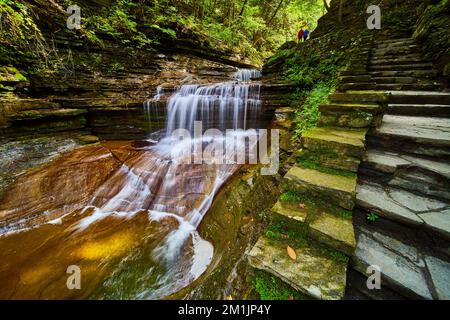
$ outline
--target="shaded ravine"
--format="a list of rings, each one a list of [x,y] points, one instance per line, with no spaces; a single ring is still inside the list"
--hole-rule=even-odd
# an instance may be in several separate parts
[[[237,142],[237,150],[254,147],[247,144],[245,138],[254,135],[254,131],[244,131],[257,125],[261,104],[259,97],[260,85],[237,82],[203,86],[188,85],[182,87],[168,99],[167,131],[155,134],[159,142],[107,142],[73,151],[21,178],[24,183],[29,178],[30,198],[26,200],[12,193],[19,192],[20,182],[6,196],[0,208],[0,217],[17,217],[2,227],[0,242],[1,253],[0,280],[4,288],[0,293],[2,298],[93,298],[158,299],[173,293],[189,284],[204,272],[212,258],[214,248],[210,243],[202,239],[196,230],[220,188],[241,166],[234,161],[235,151],[222,155],[214,150],[229,150]],[[205,121],[204,128],[233,129],[232,134],[226,137],[208,134],[190,139],[179,140],[168,133],[177,129],[192,130],[194,121]],[[68,265],[79,265],[82,276],[81,290],[68,290],[66,286]],[[198,144],[203,146],[204,163],[189,163],[190,151]],[[70,162],[74,155],[87,164],[84,172],[76,173],[78,163]],[[237,79],[245,81],[258,74],[246,70],[237,74]],[[50,203],[37,210],[31,203],[47,198]],[[91,186],[92,193],[85,191],[86,181],[98,176],[95,186]],[[71,191],[72,203],[66,203],[60,197],[67,190]],[[57,173],[60,184],[45,183]],[[41,191],[46,197],[39,197]]]

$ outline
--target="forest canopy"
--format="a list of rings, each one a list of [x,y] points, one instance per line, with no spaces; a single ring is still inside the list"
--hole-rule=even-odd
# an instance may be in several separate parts
[[[255,62],[272,55],[277,48],[286,41],[295,40],[297,30],[301,27],[306,27],[311,30],[315,28],[318,20],[325,12],[324,1],[320,0],[159,0],[154,2],[152,18],[156,19],[155,23],[164,24],[170,21],[179,23],[194,32],[206,35],[217,46],[225,46],[231,48],[249,58]]]
[[[32,1],[18,0],[0,0],[0,14],[2,18],[2,28],[0,28],[0,42],[4,47],[14,48],[17,52],[26,51],[36,51],[30,49],[38,41],[44,40],[40,31],[46,24],[48,20],[38,18],[56,12],[63,16],[51,20],[51,24],[57,23],[55,30],[64,30],[66,8],[75,3],[81,7],[81,27],[80,34],[92,45],[102,47],[105,39],[117,41],[126,47],[149,49],[170,44],[172,40],[182,39],[196,42],[207,48],[212,48],[230,53],[239,54],[239,58],[247,60],[253,64],[261,64],[264,59],[273,55],[280,45],[287,41],[296,39],[297,30],[302,27],[312,30],[316,27],[317,21],[326,11],[324,4],[330,0],[79,0],[75,2],[71,0]],[[36,10],[44,14],[35,14]],[[5,52],[4,57],[11,56]]]

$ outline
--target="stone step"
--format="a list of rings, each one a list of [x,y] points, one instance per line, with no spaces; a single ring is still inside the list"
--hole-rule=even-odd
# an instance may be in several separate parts
[[[355,197],[356,177],[352,176],[343,176],[326,173],[317,170],[301,168],[297,166],[293,166],[285,175],[285,181],[289,189],[297,191],[301,193],[307,193],[326,199],[327,202],[338,205],[345,209],[351,210],[355,204],[354,195]]]
[[[304,232],[305,228],[310,237],[315,240],[348,256],[352,255],[356,246],[352,219],[344,217],[340,211],[339,214],[332,212],[330,208],[326,208],[321,204],[316,201],[308,201],[307,203],[289,202],[285,202],[280,198],[272,209],[275,218],[281,219],[287,225],[289,230]]]
[[[366,70],[360,71],[362,70],[356,70],[350,69],[348,70],[343,70],[339,72],[340,76],[356,76],[367,75],[367,71]]]
[[[380,77],[406,77],[427,78],[431,78],[436,77],[438,73],[434,70],[405,70],[401,71],[381,71],[369,72],[370,75],[375,78]]]
[[[450,105],[450,93],[439,92],[419,91],[389,91],[389,103],[396,104],[433,104]]]
[[[382,92],[374,92],[370,93],[358,92],[354,92],[350,93],[336,93],[330,96],[330,101],[334,104],[340,103],[363,104],[384,103],[388,101],[389,96]]]
[[[395,290],[412,299],[441,299],[445,300],[450,298],[450,264],[446,261],[436,257],[422,250],[388,235],[383,234],[363,227],[359,231],[357,248],[354,255],[351,260],[352,267],[367,277],[367,267],[375,265],[380,268],[382,280],[382,286],[386,286]]]
[[[391,71],[412,70],[430,70],[434,69],[432,63],[415,63],[411,64],[388,64],[372,65],[368,66],[368,70],[371,71]]]
[[[353,223],[351,219],[347,219],[325,211],[321,211],[314,216],[309,224],[308,234],[315,240],[349,256],[353,255],[356,245]]]
[[[385,46],[381,48],[375,48],[372,50],[372,54],[398,54],[398,55],[414,53],[416,49],[417,51],[418,46],[416,45],[409,45],[405,46]]]
[[[322,167],[352,172],[357,174],[361,160],[360,158],[339,154],[332,152],[321,151],[320,153],[318,152],[310,151],[306,149],[302,149],[295,153],[300,164],[301,162],[306,160],[311,159],[315,162]]]
[[[338,154],[361,158],[365,152],[365,147],[364,142],[367,131],[366,129],[354,130],[339,128],[321,127],[317,127],[303,133],[302,138],[302,143],[303,147],[311,151],[317,152],[319,153],[324,150],[330,150]]]
[[[450,163],[444,160],[440,161],[425,158],[409,154],[403,154],[396,152],[372,149],[374,150],[368,150],[366,158],[362,164],[363,165],[379,172],[382,172],[386,174],[393,175],[398,171],[404,169],[402,168],[415,167],[422,168],[436,173],[446,179],[450,179]]]
[[[417,81],[417,79],[413,77],[405,77],[397,76],[389,77],[391,76],[387,76],[383,77],[372,77],[371,80],[376,83],[379,84],[389,84],[396,83],[409,84],[416,83]]]
[[[432,160],[417,156],[381,150],[370,150],[367,155],[367,159],[361,164],[360,171],[360,178],[369,181],[375,181],[400,188],[408,191],[437,199],[444,202],[450,202],[450,190],[448,187],[450,184],[450,166],[446,160]]]
[[[409,150],[411,152],[433,156],[446,155],[450,155],[450,119],[446,118],[424,117],[416,117],[389,115],[384,115],[382,124],[375,132],[373,136],[396,143],[400,145],[405,142],[411,142],[417,145],[417,150]],[[425,153],[418,153],[428,149],[433,151],[433,147],[436,151],[431,154]]]
[[[313,246],[300,246],[266,238],[267,237],[260,237],[255,245],[248,254],[248,260],[250,265],[254,268],[265,271],[277,277],[298,291],[313,298],[327,300],[338,300],[344,297],[346,282],[347,263],[334,260],[330,257],[322,253],[321,250]],[[288,244],[295,250],[297,257],[295,261],[288,256],[287,249]]]
[[[395,83],[384,84],[370,83],[344,83],[339,86],[339,91],[354,91],[358,90],[379,91],[413,91],[415,90],[420,91],[438,91],[440,88],[440,84],[436,83],[415,83],[411,84]]]
[[[401,54],[397,53],[383,52],[385,53],[373,53],[371,56],[371,60],[376,60],[374,61],[382,60],[386,60],[405,59],[422,60],[422,58],[421,54],[417,53],[409,52],[399,53]]]
[[[399,57],[395,58],[393,58],[377,59],[372,57],[370,60],[370,66],[385,65],[409,65],[419,63],[427,63],[430,61],[425,61],[424,59],[419,57],[413,58],[406,57],[402,56]]]
[[[450,208],[449,203],[418,195],[402,189],[389,186],[372,183],[362,183],[357,186],[357,206],[371,212],[375,212],[379,215],[387,219],[395,221],[414,227],[420,227],[436,233],[445,238],[450,239]]]
[[[347,83],[364,82],[370,82],[371,80],[371,76],[366,74],[365,75],[347,76],[341,76],[340,79],[340,83]]]
[[[382,107],[374,104],[328,104],[326,105],[321,105],[319,109],[321,113],[318,124],[319,127],[330,127],[361,128],[365,128],[371,126],[378,126],[381,122],[382,114],[381,116]]]
[[[393,47],[404,47],[411,46],[415,45],[415,42],[412,40],[403,40],[401,41],[395,41],[389,42],[377,43],[375,47],[377,49],[381,49]]]
[[[406,38],[402,38],[388,39],[376,41],[376,44],[381,45],[396,43],[414,43],[414,39],[413,39],[410,37],[404,37]]]
[[[295,229],[299,229],[305,225],[308,212],[308,208],[289,203],[285,203],[280,200],[278,200],[271,210],[276,217],[289,222],[291,228]]]
[[[430,104],[389,104],[386,110],[386,114],[397,115],[422,116],[431,117],[450,118],[450,105]]]
[[[380,105],[376,104],[348,104],[342,103],[340,104],[324,104],[319,106],[319,111],[322,113],[355,112],[360,112],[369,113],[374,115],[379,113],[382,112],[381,107]]]

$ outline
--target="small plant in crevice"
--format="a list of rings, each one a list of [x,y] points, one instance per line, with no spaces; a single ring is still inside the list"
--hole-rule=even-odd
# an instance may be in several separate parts
[[[376,222],[379,218],[379,217],[375,212],[371,211],[371,212],[367,214],[367,220],[370,222]]]

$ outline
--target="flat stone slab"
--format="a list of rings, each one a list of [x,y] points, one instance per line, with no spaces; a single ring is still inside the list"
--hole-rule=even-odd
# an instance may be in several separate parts
[[[257,269],[263,270],[272,274],[302,293],[317,299],[330,300],[338,300],[343,298],[345,292],[347,263],[338,262],[327,257],[320,253],[319,250],[313,247],[300,247],[290,246],[296,251],[297,259],[294,261],[288,256],[286,244],[279,241],[270,240],[262,236],[248,254],[248,259],[251,266]]]
[[[386,112],[387,114],[417,116],[433,117],[448,118],[450,117],[450,105],[434,104],[389,104]]]
[[[274,206],[271,211],[289,220],[295,220],[292,222],[295,222],[304,223],[306,219],[307,215],[307,208],[303,209],[300,207],[294,210],[292,207],[282,203],[281,201],[278,201]]]
[[[315,151],[319,151],[325,149],[333,150],[335,152],[339,154],[344,154],[349,156],[360,157],[365,153],[365,146],[364,142],[367,129],[355,130],[349,130],[334,128],[317,127],[303,133],[302,138],[303,146],[307,149]]]
[[[399,91],[392,90],[385,92],[390,95],[389,99],[389,103],[398,103],[427,104],[437,104],[450,105],[450,93],[446,92],[424,91]]]
[[[353,267],[366,276],[367,267],[375,265],[380,268],[382,279],[381,286],[385,285],[398,291],[411,298],[433,299],[433,297],[430,289],[427,283],[425,263],[416,248],[404,244],[397,240],[375,232],[371,232],[363,229],[358,238],[356,251],[351,260]]]
[[[356,103],[361,104],[365,103],[370,104],[376,103],[387,102],[389,97],[383,92],[367,92],[353,91],[355,92],[337,93],[331,95],[330,100],[333,104],[338,103]]]
[[[404,243],[390,236],[365,228],[361,228],[355,253],[351,260],[352,266],[363,274],[367,276],[366,271],[367,266],[372,265],[376,265],[381,268],[382,280],[381,285],[389,287],[400,292],[404,295],[410,298],[435,299],[450,299],[450,263],[423,251],[424,249],[415,247]]]
[[[34,110],[22,111],[11,115],[9,119],[13,121],[38,120],[48,118],[55,118],[74,117],[82,115],[87,113],[87,110],[81,109],[42,109],[38,110]]]
[[[430,198],[420,196],[401,189],[394,188],[387,186],[382,187],[375,184],[363,184],[357,186],[357,195],[356,197],[358,206],[370,211],[374,211],[387,218],[414,226],[422,226],[430,228],[448,238],[450,237],[450,205],[446,203]]]
[[[426,256],[425,261],[431,277],[434,286],[437,294],[437,298],[441,300],[450,300],[450,263],[444,261],[435,257],[430,256]]]
[[[310,236],[314,239],[331,247],[347,255],[351,256],[355,250],[356,244],[353,224],[351,219],[347,219],[325,212],[323,212],[318,214],[310,224],[309,226]]]
[[[408,166],[414,166],[422,168],[434,172],[447,178],[450,178],[450,164],[445,161],[441,162],[430,160],[423,158],[391,152],[378,150],[370,150],[367,154],[367,159],[365,162],[369,164],[373,168],[379,171],[392,174],[396,172],[400,168]]]
[[[297,189],[318,194],[324,198],[334,202],[344,208],[351,210],[354,206],[354,198],[356,187],[356,177],[352,177],[340,176],[321,172],[317,170],[301,168],[296,166],[294,166],[286,173],[285,178]]]
[[[338,113],[347,112],[351,112],[355,111],[371,113],[371,114],[375,114],[380,113],[381,109],[380,105],[374,104],[347,104],[344,103],[340,104],[328,104],[320,105],[319,108],[320,112],[333,112]]]
[[[377,131],[377,135],[387,135],[393,137],[401,137],[406,138],[418,143],[423,143],[446,146],[450,146],[450,119],[444,118],[420,117],[397,116],[393,115],[385,115],[381,126]]]

